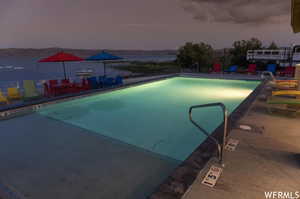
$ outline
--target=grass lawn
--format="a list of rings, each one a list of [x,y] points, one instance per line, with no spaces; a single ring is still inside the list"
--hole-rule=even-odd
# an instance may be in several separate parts
[[[128,63],[130,64],[119,66],[112,66],[115,68],[119,70],[123,70],[133,72],[131,73],[146,74],[154,74],[169,73],[173,73],[180,72],[180,66],[175,62],[134,62]]]

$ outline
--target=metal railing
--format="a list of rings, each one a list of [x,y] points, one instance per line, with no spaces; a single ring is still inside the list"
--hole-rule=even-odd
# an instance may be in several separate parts
[[[207,104],[191,106],[189,110],[189,118],[192,123],[210,139],[215,143],[218,149],[218,155],[219,163],[223,166],[224,166],[223,161],[223,156],[224,150],[226,143],[227,132],[228,118],[228,111],[223,103],[210,103],[212,104]],[[212,136],[203,128],[193,120],[192,115],[192,110],[197,108],[212,107],[215,106],[221,107],[221,108],[223,112],[224,132],[223,130],[223,142],[221,145],[218,140]]]

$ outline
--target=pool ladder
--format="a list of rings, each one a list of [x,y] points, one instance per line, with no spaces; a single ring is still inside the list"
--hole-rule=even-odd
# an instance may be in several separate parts
[[[192,123],[203,133],[210,139],[215,143],[218,149],[218,155],[219,163],[223,166],[224,166],[223,161],[223,156],[224,150],[226,143],[227,132],[228,118],[228,111],[223,103],[209,103],[211,104],[207,104],[191,106],[189,110],[189,118]],[[218,140],[212,136],[203,128],[193,120],[192,115],[192,110],[198,108],[212,107],[214,106],[221,107],[221,108],[223,112],[224,132],[223,130],[223,142],[221,145]]]

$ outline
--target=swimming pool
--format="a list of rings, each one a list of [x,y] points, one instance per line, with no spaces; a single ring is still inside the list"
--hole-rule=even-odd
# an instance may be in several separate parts
[[[230,113],[236,109],[259,84],[259,81],[225,80],[176,77],[131,87],[46,106],[34,113],[26,116],[0,122],[1,133],[0,146],[0,156],[2,164],[0,166],[0,179],[31,198],[95,198],[95,197],[120,199],[129,198],[145,198],[183,161],[206,139],[190,122],[188,116],[188,108],[193,105],[217,102],[221,102],[225,104]],[[217,107],[199,110],[195,110],[194,117],[208,132],[212,132],[222,123],[222,115]]]
[[[231,112],[248,96],[258,84],[258,82],[223,80],[201,79],[178,77],[116,91],[53,105],[39,111],[41,115],[62,121],[121,141],[180,161],[186,159],[191,153],[206,137],[199,133],[190,122],[187,115],[187,110],[191,105],[195,105],[222,101]],[[195,113],[195,118],[200,121],[204,128],[211,132],[222,123],[222,114],[218,114],[218,108],[214,108],[210,110],[202,110]]]

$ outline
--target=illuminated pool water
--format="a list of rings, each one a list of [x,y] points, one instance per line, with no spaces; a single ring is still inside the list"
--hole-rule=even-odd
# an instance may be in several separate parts
[[[206,139],[190,122],[188,118],[188,110],[190,106],[194,105],[217,102],[223,102],[231,113],[257,86],[261,82],[255,81],[225,80],[190,78],[177,77],[169,79],[92,96],[52,105],[42,109],[38,113],[43,116],[76,126],[134,146],[164,156],[180,161],[185,160],[194,150],[198,146]],[[213,132],[221,123],[222,119],[222,115],[219,108],[209,108],[195,111],[194,116],[208,132]]]

